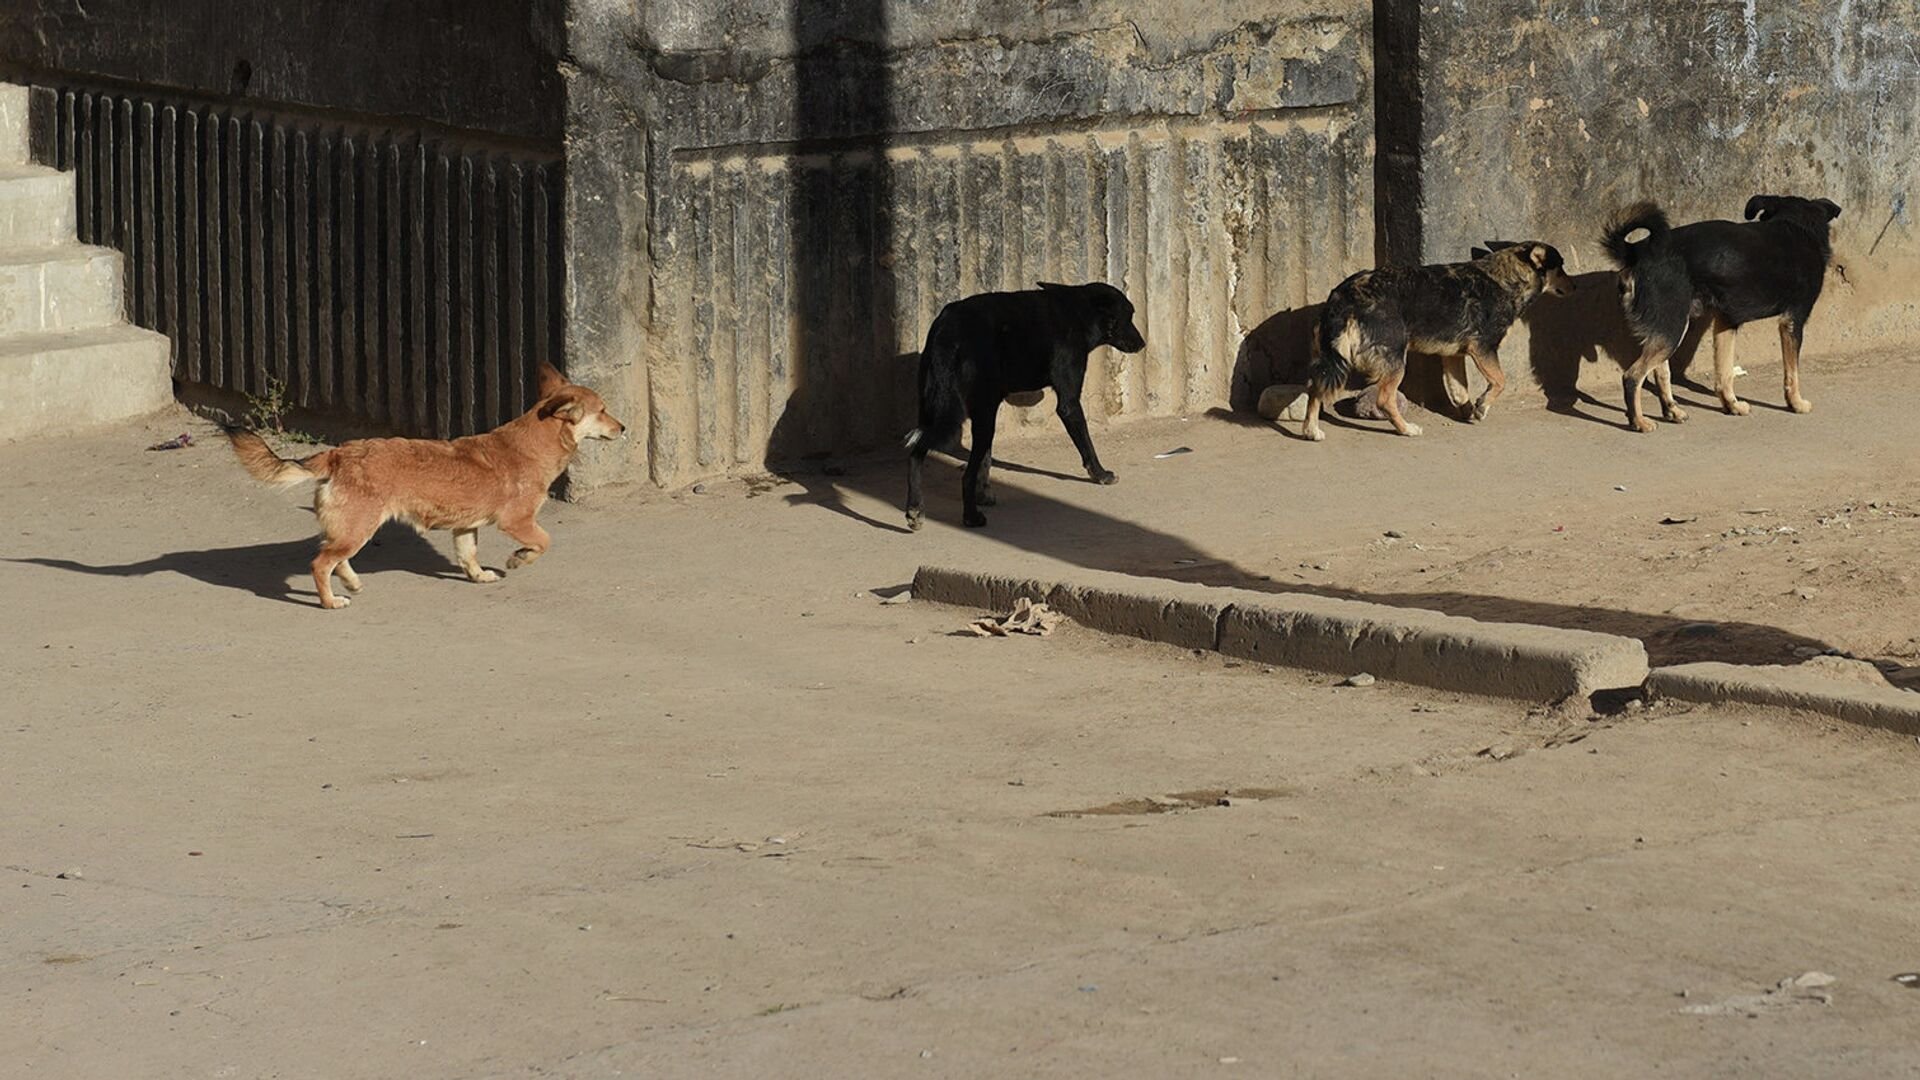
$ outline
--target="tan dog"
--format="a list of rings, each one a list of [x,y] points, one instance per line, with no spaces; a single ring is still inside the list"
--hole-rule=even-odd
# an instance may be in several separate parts
[[[259,435],[249,431],[228,432],[238,459],[254,478],[280,487],[317,479],[314,507],[322,532],[322,546],[311,567],[322,607],[333,609],[347,606],[349,599],[334,595],[329,579],[337,572],[348,591],[358,592],[362,584],[349,561],[387,520],[402,520],[421,530],[452,530],[457,561],[472,582],[493,582],[499,575],[480,566],[477,555],[478,528],[491,523],[522,545],[506,563],[509,570],[534,562],[550,547],[550,536],[535,520],[552,484],[569,465],[584,438],[622,438],[625,426],[607,412],[603,401],[593,390],[570,383],[549,364],[542,363],[538,375],[539,400],[530,411],[489,433],[449,441],[395,438],[356,440],[298,461],[279,458]]]

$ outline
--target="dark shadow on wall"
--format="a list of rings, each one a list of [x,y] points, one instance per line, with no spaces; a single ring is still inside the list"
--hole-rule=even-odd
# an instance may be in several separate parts
[[[1594,365],[1593,384],[1611,386],[1601,399],[1617,397],[1618,376],[1637,357],[1639,349],[1625,321],[1614,273],[1596,272],[1574,276],[1575,292],[1568,297],[1542,296],[1524,317],[1530,333],[1527,361],[1535,381],[1547,398],[1550,409],[1570,411],[1593,395],[1583,396],[1579,386],[1583,365]]]
[[[787,277],[794,297],[790,355],[793,389],[770,433],[766,459],[780,472],[802,478],[830,448],[870,448],[898,442],[911,426],[912,371],[897,353],[891,186],[886,154],[892,119],[892,84],[885,49],[888,7],[884,0],[791,0],[790,15],[795,41],[793,118],[794,146],[790,169]]]

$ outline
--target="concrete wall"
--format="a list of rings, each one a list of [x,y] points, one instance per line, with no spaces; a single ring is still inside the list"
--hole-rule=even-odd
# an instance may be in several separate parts
[[[892,444],[912,425],[913,355],[940,305],[979,290],[1030,287],[1035,280],[1111,280],[1135,298],[1150,348],[1137,356],[1098,355],[1089,379],[1089,412],[1106,419],[1189,413],[1230,399],[1244,332],[1277,310],[1303,307],[1372,255],[1371,12],[1356,0],[1178,0],[1157,6],[1107,0],[1036,6],[1007,0],[879,0],[622,2],[574,0],[568,106],[570,242],[569,357],[638,422],[632,458],[594,458],[577,475],[584,482],[640,474],[662,483],[816,453]],[[1054,424],[1049,403],[1025,422]]]
[[[1410,228],[1390,229],[1389,254],[1401,260],[1454,261],[1485,238],[1540,238],[1559,245],[1590,287],[1566,302],[1544,301],[1506,346],[1507,368],[1562,393],[1580,372],[1610,402],[1618,392],[1613,356],[1631,350],[1595,236],[1610,208],[1645,197],[1659,199],[1678,223],[1706,218],[1738,219],[1748,197],[1759,192],[1831,197],[1845,209],[1835,226],[1836,265],[1807,337],[1816,380],[1822,353],[1914,340],[1920,333],[1920,290],[1913,286],[1920,259],[1909,200],[1920,163],[1920,14],[1911,0],[1719,0],[1686,4],[1651,0],[1451,0],[1437,4],[1383,4],[1383,40],[1400,43],[1393,76],[1414,97],[1382,123],[1382,201],[1407,209]],[[1749,356],[1772,357],[1771,332],[1755,335]]]
[[[365,116],[418,119],[433,124],[553,142],[561,135],[562,83],[558,64],[563,40],[561,0],[135,0],[11,0],[0,6],[0,72],[19,82],[47,74],[133,84],[221,100],[317,107]]]

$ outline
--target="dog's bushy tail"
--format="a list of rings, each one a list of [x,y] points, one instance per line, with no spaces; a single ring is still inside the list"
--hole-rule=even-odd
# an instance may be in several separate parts
[[[1608,256],[1622,269],[1632,269],[1640,260],[1642,253],[1657,254],[1665,252],[1672,231],[1668,218],[1658,205],[1650,201],[1643,201],[1616,211],[1607,222],[1602,234],[1601,243]],[[1626,237],[1643,228],[1650,235],[1639,243],[1629,243]]]
[[[1349,353],[1353,346],[1353,312],[1350,305],[1331,299],[1323,308],[1317,329],[1316,354],[1309,375],[1309,386],[1323,399],[1331,398],[1345,387],[1352,369],[1353,358]]]
[[[252,431],[241,429],[228,429],[226,433],[237,457],[247,472],[257,480],[276,486],[288,486],[307,481],[326,479],[331,474],[332,451],[325,451],[302,460],[281,459],[260,435]]]
[[[933,450],[945,446],[957,437],[966,418],[966,408],[958,374],[958,345],[943,313],[931,327],[920,361],[918,426],[906,436],[903,445],[909,451]]]

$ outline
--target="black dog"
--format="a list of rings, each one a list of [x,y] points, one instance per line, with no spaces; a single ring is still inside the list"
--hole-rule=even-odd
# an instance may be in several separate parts
[[[955,439],[964,420],[972,419],[972,444],[963,479],[963,522],[970,527],[987,524],[979,506],[993,504],[990,476],[992,444],[998,407],[1009,395],[1055,389],[1058,413],[1092,481],[1112,485],[1118,478],[1100,464],[1090,438],[1080,402],[1089,352],[1105,344],[1130,354],[1145,348],[1145,340],[1132,323],[1134,307],[1121,291],[1102,282],[1070,286],[1041,282],[1039,290],[981,294],[946,305],[931,325],[919,366],[920,401],[918,426],[904,441],[911,453],[906,515],[910,527],[918,531],[923,521],[921,479],[925,455]]]
[[[1762,195],[1751,198],[1744,211],[1748,222],[1705,221],[1673,229],[1659,206],[1647,201],[1616,212],[1603,233],[1601,244],[1620,268],[1621,304],[1643,352],[1622,378],[1630,429],[1646,433],[1654,426],[1640,411],[1641,390],[1648,374],[1653,373],[1666,419],[1677,424],[1687,417],[1671,398],[1669,360],[1695,317],[1708,316],[1713,335],[1716,391],[1729,414],[1745,415],[1751,410],[1733,391],[1735,331],[1746,322],[1779,316],[1786,402],[1791,411],[1805,414],[1812,406],[1799,391],[1798,365],[1805,325],[1823,289],[1826,268],[1831,258],[1830,223],[1842,210],[1831,200]],[[1626,238],[1641,229],[1649,235],[1632,244]]]
[[[1481,420],[1505,387],[1497,349],[1513,323],[1544,291],[1563,296],[1574,290],[1560,253],[1549,244],[1526,242],[1490,242],[1485,249],[1475,249],[1473,262],[1430,266],[1384,268],[1353,274],[1332,291],[1322,312],[1303,435],[1313,442],[1325,438],[1317,420],[1322,407],[1356,371],[1377,385],[1378,405],[1400,435],[1418,436],[1422,429],[1405,421],[1398,407],[1398,387],[1404,377],[1409,350],[1440,354],[1450,380],[1465,386],[1465,361],[1470,356],[1489,384],[1479,399],[1466,405],[1463,419]]]

